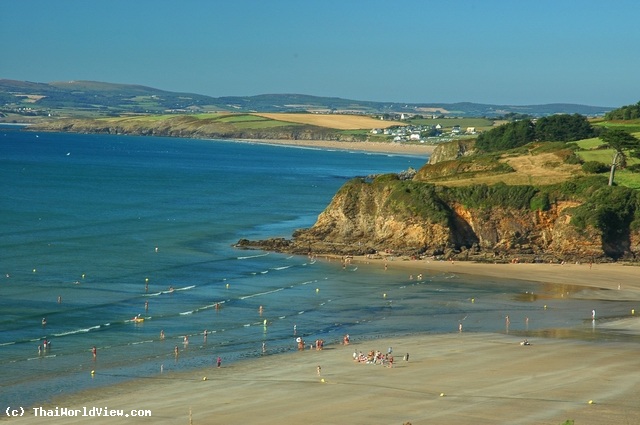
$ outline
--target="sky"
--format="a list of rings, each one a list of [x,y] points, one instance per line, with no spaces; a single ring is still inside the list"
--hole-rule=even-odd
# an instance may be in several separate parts
[[[165,90],[216,96],[246,96],[262,94],[291,93],[362,100],[416,103],[469,102],[512,105],[567,103],[617,107],[640,101],[640,4],[635,0],[393,0],[0,0],[0,78],[41,82],[86,80],[143,85]]]

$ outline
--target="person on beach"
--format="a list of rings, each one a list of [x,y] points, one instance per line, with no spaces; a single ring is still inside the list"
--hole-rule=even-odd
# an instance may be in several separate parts
[[[174,353],[176,358],[178,357],[179,353],[179,349],[177,345],[174,348]]]
[[[164,330],[161,330],[160,333],[160,339],[162,340],[166,339],[165,338]]]
[[[220,356],[218,356],[217,359],[216,364],[217,362],[217,367],[220,368],[221,366],[221,364],[222,360]]]
[[[97,349],[94,345],[92,348],[92,354],[94,359],[96,359],[97,355]]]
[[[205,329],[203,333],[204,339],[205,343],[206,342],[208,333],[209,332]]]
[[[321,374],[321,367],[319,364],[317,367],[317,375],[320,376]]]
[[[42,322],[41,320],[42,326],[45,326],[47,322],[46,318],[42,318]]]

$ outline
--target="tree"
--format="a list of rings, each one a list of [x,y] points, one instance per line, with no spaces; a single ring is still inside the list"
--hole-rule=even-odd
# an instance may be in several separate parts
[[[614,129],[610,130],[606,130],[600,137],[610,148],[614,149],[608,186],[612,186],[613,184],[616,168],[619,167],[624,168],[626,165],[627,155],[630,150],[632,156],[638,156],[638,151],[635,150],[640,148],[640,140],[626,131],[621,129]]]
[[[536,139],[539,141],[562,141],[566,142],[579,140],[594,137],[594,131],[587,118],[578,114],[568,115],[570,114],[559,114],[541,118],[535,124]]]

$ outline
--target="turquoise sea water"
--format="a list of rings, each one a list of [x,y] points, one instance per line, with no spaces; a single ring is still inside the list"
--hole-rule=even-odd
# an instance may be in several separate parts
[[[24,132],[0,127],[0,369],[0,407],[41,403],[53,397],[129,379],[210,366],[219,355],[224,363],[294,350],[297,335],[310,342],[320,338],[332,344],[349,332],[354,342],[397,334],[455,332],[463,322],[465,332],[506,332],[504,317],[510,315],[510,332],[525,335],[550,335],[562,328],[579,337],[606,339],[619,337],[599,330],[589,319],[592,308],[613,319],[631,310],[625,302],[587,301],[579,296],[587,289],[430,273],[425,261],[423,281],[410,280],[405,272],[358,266],[341,267],[338,263],[259,251],[239,251],[231,245],[241,238],[289,237],[295,229],[312,225],[340,186],[352,177],[421,167],[427,158],[296,148],[234,142],[162,138]],[[47,338],[52,346],[39,354],[38,347]],[[146,320],[137,324],[130,321],[137,313]],[[92,358],[91,347],[97,347],[97,359]]]

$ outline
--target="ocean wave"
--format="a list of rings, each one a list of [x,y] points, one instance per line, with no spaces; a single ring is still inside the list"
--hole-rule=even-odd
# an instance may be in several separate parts
[[[269,253],[264,253],[266,254],[259,254],[251,256],[243,256],[237,257],[238,260],[242,260],[254,258],[263,257],[269,255]]]
[[[137,341],[126,344],[129,345],[138,345],[147,343],[151,343],[155,341],[151,340],[145,340],[143,341]]]
[[[73,334],[84,333],[88,332],[92,330],[98,329],[102,326],[98,325],[87,328],[78,329],[61,333],[53,334],[54,337],[61,337],[71,335]]]
[[[280,288],[269,291],[253,294],[244,296],[239,298],[239,299],[243,300],[246,299],[260,296],[278,292],[283,290],[286,288]]]
[[[284,266],[272,268],[271,270],[275,270],[278,271],[287,269],[293,266],[291,265],[287,265],[289,266]]]

